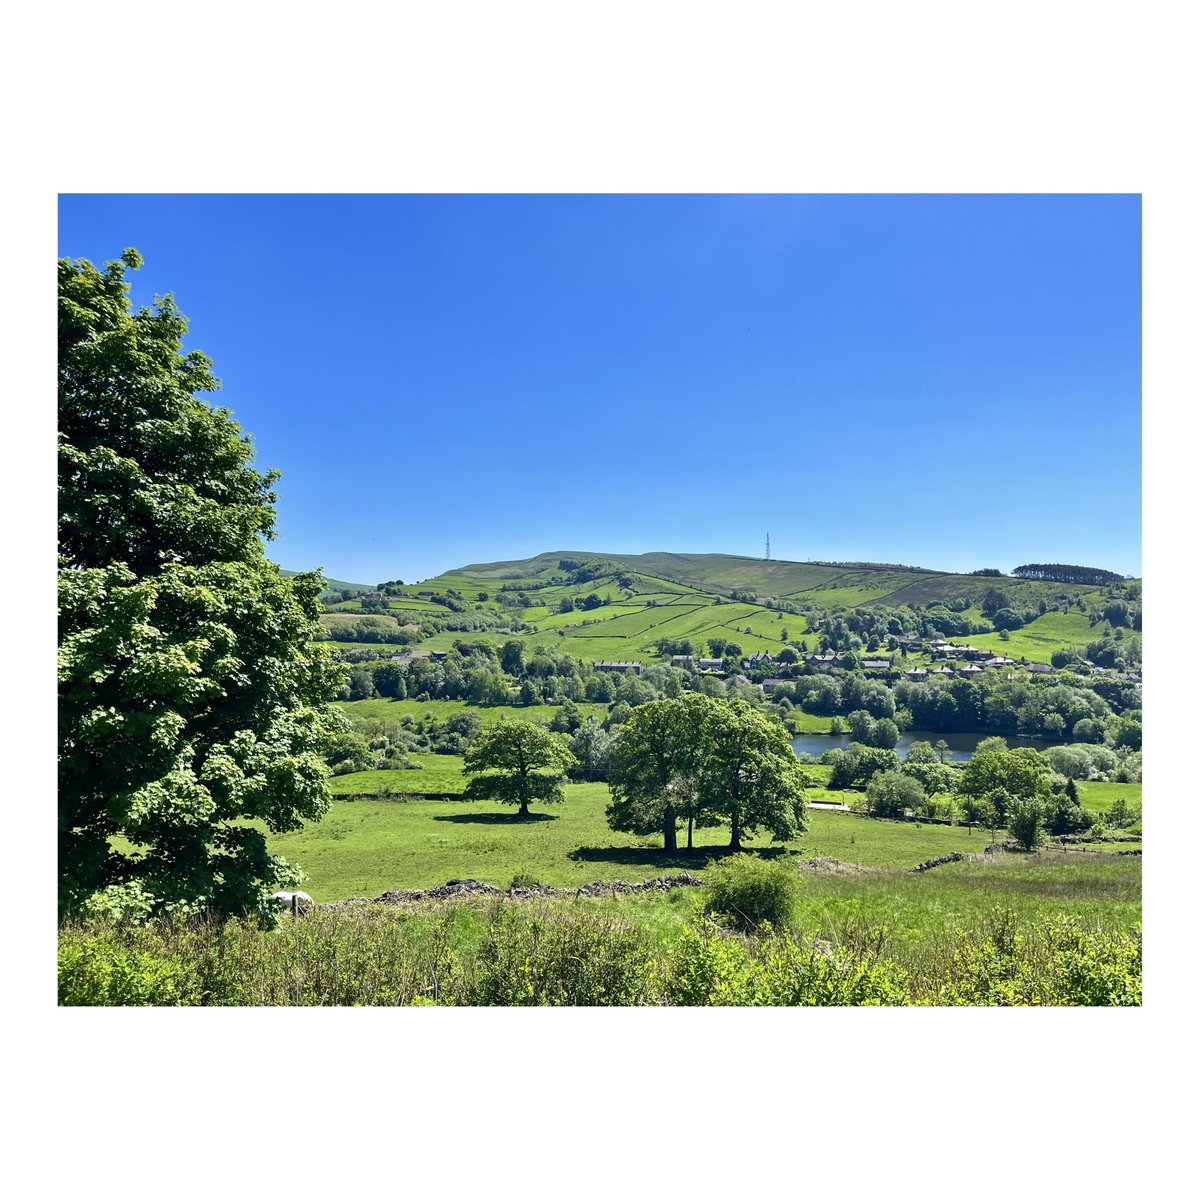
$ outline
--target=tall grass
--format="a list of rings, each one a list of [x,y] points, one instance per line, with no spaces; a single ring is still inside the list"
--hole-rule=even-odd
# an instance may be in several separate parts
[[[726,930],[670,901],[659,901],[660,912],[679,912],[680,920],[643,923],[610,902],[566,901],[465,901],[408,908],[369,906],[323,911],[267,929],[249,921],[160,920],[148,924],[70,923],[60,930],[59,999],[63,1005],[663,1005],[1141,1004],[1140,931],[1089,927],[1073,917],[1031,922],[1001,907],[966,925],[914,943],[898,942],[886,925],[847,914],[817,936],[753,936]]]

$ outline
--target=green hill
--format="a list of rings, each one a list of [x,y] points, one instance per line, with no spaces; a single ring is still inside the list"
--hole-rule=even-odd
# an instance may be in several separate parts
[[[977,607],[989,589],[999,586],[1019,609],[1037,608],[1042,600],[1053,608],[1076,596],[1093,605],[1103,593],[1073,585],[941,572],[922,567],[877,563],[796,562],[720,554],[647,553],[634,555],[562,550],[516,560],[469,564],[420,583],[388,588],[386,621],[427,625],[421,648],[441,651],[462,640],[483,640],[498,644],[516,635],[534,647],[553,649],[588,660],[656,661],[662,640],[689,641],[700,652],[714,637],[737,643],[745,653],[778,650],[784,642],[804,639],[816,615],[878,605],[885,607],[947,605],[959,610],[969,607],[974,621],[982,620]],[[1030,627],[1032,658],[1046,659],[1056,646],[1086,641],[1087,619],[1081,612],[1077,617],[1042,618],[1042,627]],[[332,604],[330,622],[345,630],[344,618],[363,608],[357,600]]]

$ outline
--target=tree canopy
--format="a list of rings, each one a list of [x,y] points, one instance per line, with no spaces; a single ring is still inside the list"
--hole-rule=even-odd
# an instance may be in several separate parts
[[[732,849],[739,849],[742,836],[764,828],[777,838],[788,839],[803,829],[805,777],[782,725],[740,700],[718,699],[694,693],[676,699],[658,700],[634,709],[622,726],[612,752],[608,817],[612,828],[641,834],[661,833],[667,851],[676,850],[679,821],[700,824],[729,823]]]
[[[265,835],[249,819],[282,833],[326,812],[329,800],[322,752],[338,724],[324,706],[340,685],[341,670],[314,640],[324,583],[316,573],[283,577],[265,557],[263,541],[274,536],[274,473],[254,470],[252,445],[226,409],[214,408],[196,396],[219,387],[203,354],[181,352],[187,324],[168,295],[150,309],[132,310],[124,271],[141,265],[135,250],[100,271],[87,261],[59,261],[59,838],[60,908],[99,907],[138,911],[267,911],[270,892],[300,882],[300,871],[267,852]]]
[[[567,747],[562,736],[527,722],[513,721],[500,724],[482,732],[467,751],[464,760],[464,772],[472,776],[464,793],[467,799],[487,799],[518,806],[519,816],[529,816],[531,802],[562,802],[564,798],[561,783],[567,771],[576,765],[577,760]]]

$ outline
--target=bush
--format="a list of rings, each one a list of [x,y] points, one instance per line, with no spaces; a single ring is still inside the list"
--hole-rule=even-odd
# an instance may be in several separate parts
[[[652,954],[644,934],[635,925],[584,912],[538,919],[507,908],[490,922],[480,949],[478,976],[460,1002],[471,1004],[529,1006],[560,1005],[638,1005],[651,999]]]
[[[1029,932],[1022,931],[1012,910],[995,909],[980,929],[957,932],[958,945],[949,968],[949,979],[941,987],[935,1003],[946,1005],[986,1005],[990,1006],[1045,1005],[1134,1006],[1142,1004],[1141,926],[1131,931],[1087,932],[1075,918],[1060,916]]]
[[[181,963],[117,945],[101,935],[80,941],[66,941],[60,946],[58,960],[58,1003],[64,1006],[175,1006],[199,1003],[199,988],[196,980]]]
[[[801,883],[794,872],[787,866],[748,854],[736,854],[709,867],[705,872],[705,890],[704,911],[722,917],[740,929],[751,930],[768,925],[775,929],[785,929],[791,922]]]
[[[880,963],[871,958],[856,958],[844,949],[822,951],[815,946],[803,946],[787,935],[755,943],[724,934],[712,924],[686,927],[674,945],[663,999],[669,1004],[695,1006],[785,1006],[904,1005],[909,1001],[903,973],[891,964]]]

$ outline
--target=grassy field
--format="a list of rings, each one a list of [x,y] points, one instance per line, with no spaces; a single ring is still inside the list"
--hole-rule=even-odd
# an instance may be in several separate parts
[[[459,801],[336,801],[324,820],[301,831],[271,838],[272,850],[301,865],[310,877],[306,888],[320,901],[333,900],[353,895],[376,895],[389,888],[430,886],[454,878],[475,878],[501,887],[518,872],[528,872],[546,884],[576,886],[594,880],[642,880],[673,870],[698,870],[725,851],[729,832],[721,828],[695,831],[696,851],[665,854],[656,840],[613,832],[604,817],[609,793],[605,784],[572,784],[563,805],[543,806],[530,821],[518,820],[512,810],[496,804]],[[783,848],[764,837],[746,843],[767,853],[796,852],[802,859],[827,858],[879,868],[909,868],[944,853],[981,853],[990,840],[985,832],[958,827],[872,820],[837,812],[811,811],[808,832]],[[378,772],[364,774],[415,777],[426,772]],[[818,801],[828,794],[814,790],[809,797]]]
[[[463,769],[463,757],[455,755],[413,753],[408,756],[410,760],[421,764],[421,770],[379,770],[356,772],[333,777],[330,781],[330,789],[334,796],[369,794],[383,796],[390,795],[462,793],[466,785]]]
[[[1085,614],[1078,612],[1052,612],[1044,615],[1020,629],[1010,632],[1007,642],[999,633],[973,635],[969,637],[947,639],[957,644],[975,646],[1009,658],[1049,663],[1053,652],[1058,649],[1085,645],[1099,636],[1096,628],[1090,625]]]
[[[1098,782],[1078,782],[1077,787],[1081,805],[1091,811],[1103,814],[1108,813],[1118,798],[1123,797],[1128,805],[1140,809],[1142,801],[1142,784],[1129,784]]]

